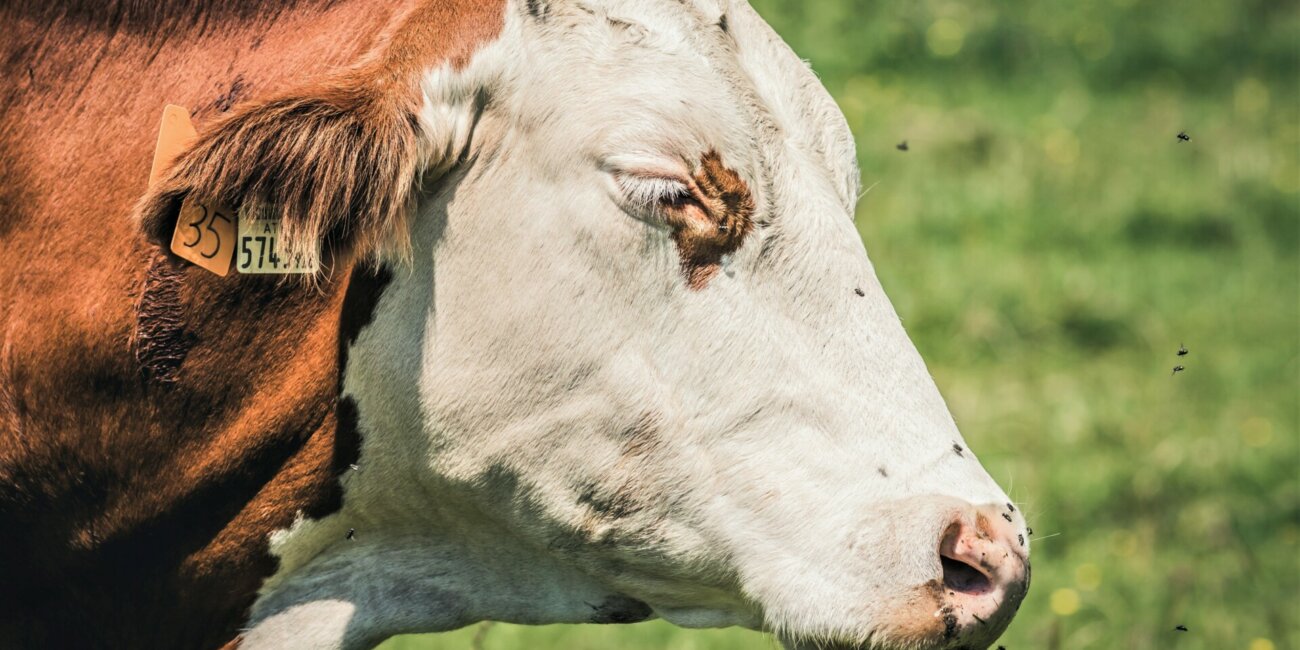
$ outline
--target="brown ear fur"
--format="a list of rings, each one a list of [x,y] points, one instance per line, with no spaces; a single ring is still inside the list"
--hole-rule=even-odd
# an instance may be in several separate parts
[[[202,202],[224,204],[238,210],[278,216],[286,252],[317,261],[323,249],[365,256],[383,250],[404,254],[409,246],[408,215],[419,168],[419,124],[415,98],[398,98],[364,82],[325,86],[243,107],[203,131],[197,141],[177,159],[165,177],[147,192],[136,208],[142,229],[151,240],[164,246],[170,240],[181,201],[188,195]]]

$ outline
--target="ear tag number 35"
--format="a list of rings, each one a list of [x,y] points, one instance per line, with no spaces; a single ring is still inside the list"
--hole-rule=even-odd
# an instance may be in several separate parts
[[[235,222],[230,212],[222,206],[205,204],[187,198],[182,202],[171,244],[172,251],[181,257],[223,276],[229,272],[235,238]]]

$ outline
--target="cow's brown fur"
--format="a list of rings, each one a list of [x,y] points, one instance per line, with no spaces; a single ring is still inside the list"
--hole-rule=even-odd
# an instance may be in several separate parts
[[[9,81],[0,93],[0,550],[0,647],[215,648],[232,641],[263,578],[276,568],[267,551],[267,534],[290,523],[297,512],[320,516],[339,506],[338,471],[355,457],[355,409],[338,397],[342,346],[383,284],[366,271],[351,271],[358,254],[401,239],[415,168],[412,113],[415,75],[425,67],[462,61],[500,26],[502,4],[469,0],[205,1],[85,1],[0,3],[0,70]],[[332,243],[332,270],[314,288],[257,276],[218,277],[162,253],[175,200],[186,192],[274,209],[300,241]],[[148,237],[129,216],[145,192],[158,118],[167,102],[194,108],[201,141],[139,206]]]
[[[747,185],[736,172],[724,165],[717,151],[709,151],[703,155],[699,165],[693,174],[692,201],[668,213],[668,220],[680,255],[682,269],[689,287],[696,290],[704,288],[720,269],[722,258],[738,249],[754,227],[752,216],[756,205]]]

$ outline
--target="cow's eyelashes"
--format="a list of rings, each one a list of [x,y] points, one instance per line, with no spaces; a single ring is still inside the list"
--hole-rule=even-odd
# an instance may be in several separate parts
[[[699,201],[697,190],[689,178],[679,177],[675,174],[614,172],[614,180],[624,211],[639,220],[662,226],[668,224],[674,214],[694,206],[703,209],[703,205]]]
[[[689,185],[684,181],[672,177],[656,176],[644,176],[628,174],[617,174],[616,179],[623,197],[630,206],[641,209],[651,209],[662,206],[680,205],[693,199]]]
[[[701,206],[698,198],[691,192],[689,188],[683,188],[682,191],[669,194],[661,198],[660,205],[666,208],[682,208],[693,205],[697,206]]]

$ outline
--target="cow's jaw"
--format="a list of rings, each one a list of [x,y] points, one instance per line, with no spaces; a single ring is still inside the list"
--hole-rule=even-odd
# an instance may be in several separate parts
[[[359,469],[346,475],[344,509],[321,521],[303,521],[273,540],[282,565],[255,608],[249,646],[359,647],[396,633],[452,629],[483,618],[528,623],[636,621],[656,615],[685,626],[738,625],[773,630],[792,647],[944,648],[988,645],[1005,626],[1028,581],[1024,521],[968,449],[876,278],[851,222],[857,187],[852,142],[842,117],[815,79],[748,7],[554,2],[540,15],[530,6],[510,7],[503,36],[453,78],[445,70],[430,72],[426,131],[471,143],[459,167],[422,198],[410,267],[396,267],[372,321],[350,350],[344,389],[358,406],[363,444]],[[645,211],[658,178],[681,179],[697,196],[700,212]],[[321,615],[332,621],[306,633],[301,627]]]

